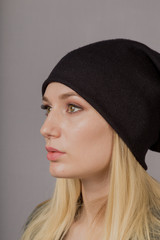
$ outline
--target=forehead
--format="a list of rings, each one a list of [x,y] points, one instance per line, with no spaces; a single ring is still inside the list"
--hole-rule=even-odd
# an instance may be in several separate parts
[[[64,91],[68,92],[68,91],[76,93],[73,89],[64,84],[57,82],[52,82],[50,83],[49,83],[47,87],[45,92],[54,91],[54,92],[59,91],[59,92]]]
[[[71,88],[61,83],[57,82],[53,82],[51,83],[47,86],[46,90],[42,99],[45,100],[47,100],[49,98],[55,98],[57,97],[62,100],[66,99],[68,97],[73,96],[77,96],[81,98],[83,98],[80,95]]]

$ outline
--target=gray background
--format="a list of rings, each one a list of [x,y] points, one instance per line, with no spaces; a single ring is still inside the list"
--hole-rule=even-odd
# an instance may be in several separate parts
[[[0,101],[1,107],[1,122],[0,126],[1,142],[0,183],[1,187],[0,202],[1,210],[0,231],[2,240],[19,239],[21,228],[27,217],[37,204],[51,197],[54,187],[55,179],[49,175],[49,163],[46,159],[46,153],[44,141],[39,131],[45,117],[40,108],[41,102],[41,85],[54,66],[65,54],[73,49],[95,41],[112,38],[122,37],[140,41],[148,45],[154,49],[160,52],[160,0],[151,0],[116,0],[50,0],[1,0],[0,13],[1,49],[1,68],[0,72],[1,76]],[[148,151],[146,158],[149,168],[148,172],[157,179],[160,180],[160,154],[154,152]]]

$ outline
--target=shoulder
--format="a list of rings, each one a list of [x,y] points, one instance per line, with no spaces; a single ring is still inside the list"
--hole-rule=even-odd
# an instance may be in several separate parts
[[[159,240],[160,238],[160,210],[154,209],[152,212],[154,216],[157,220],[157,223],[153,224],[155,225],[152,225],[150,237],[151,237],[151,240]]]
[[[44,205],[45,207],[48,202],[49,204],[50,199],[45,201],[44,201],[36,206],[31,213],[27,219],[27,220],[24,226],[24,230],[26,230],[26,229],[33,218],[34,217],[44,208]]]
[[[158,209],[154,208],[152,209],[152,213],[159,221],[160,219],[160,206]]]

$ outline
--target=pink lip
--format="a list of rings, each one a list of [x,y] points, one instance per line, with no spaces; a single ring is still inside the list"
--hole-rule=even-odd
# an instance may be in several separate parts
[[[47,146],[46,147],[47,152],[48,150],[47,158],[48,160],[53,161],[57,159],[63,154],[66,152],[62,152],[57,149]]]
[[[57,149],[47,146],[46,145],[46,150],[49,152],[56,152],[65,153]]]
[[[48,160],[52,161],[57,160],[60,156],[64,154],[65,153],[55,152],[48,152],[47,157]]]

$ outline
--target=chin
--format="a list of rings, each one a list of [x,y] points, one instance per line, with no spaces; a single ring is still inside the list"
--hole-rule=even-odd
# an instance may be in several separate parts
[[[50,168],[50,170],[49,171],[52,177],[59,178],[74,179],[80,178],[79,177],[72,174],[68,174],[63,172],[57,171],[54,169],[54,170]]]
[[[50,163],[49,171],[51,175],[52,176],[56,178],[66,178],[75,179],[80,178],[80,175],[79,175],[77,171],[77,175],[75,169],[72,168],[72,170],[71,170],[71,166],[66,166],[66,164],[62,163],[57,161],[57,162],[54,161],[53,163],[53,161],[51,162]]]
[[[49,171],[51,175],[52,176],[56,178],[71,178],[71,176],[70,175],[66,173],[64,168],[61,167],[63,166],[58,165],[60,166],[56,166],[55,163],[50,163],[50,166]]]

